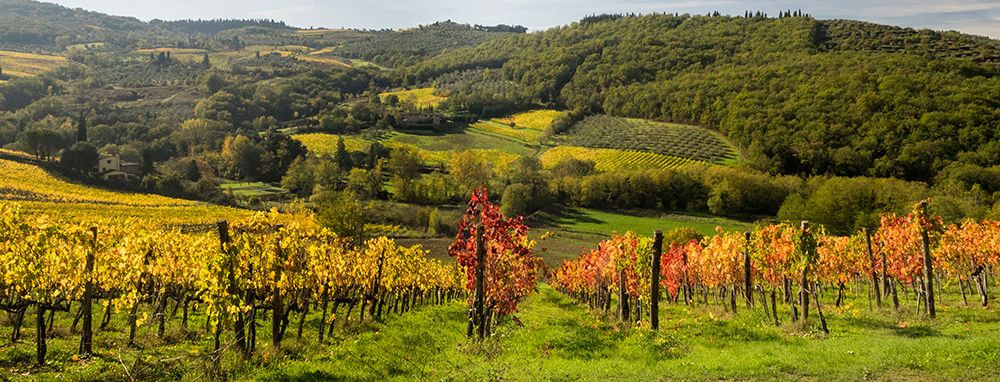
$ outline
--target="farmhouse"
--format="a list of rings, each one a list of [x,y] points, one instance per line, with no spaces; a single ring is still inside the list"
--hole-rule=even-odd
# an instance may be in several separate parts
[[[120,157],[111,155],[105,155],[103,154],[99,156],[98,163],[94,169],[96,173],[101,179],[109,181],[135,181],[139,180],[141,173],[141,165],[138,163],[121,161]]]
[[[397,115],[398,126],[406,128],[432,127],[441,125],[447,121],[447,117],[440,113],[428,112],[402,112]]]

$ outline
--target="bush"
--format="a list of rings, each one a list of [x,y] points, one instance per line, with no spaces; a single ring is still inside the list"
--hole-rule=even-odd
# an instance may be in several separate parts
[[[89,171],[98,164],[99,155],[97,149],[93,144],[86,142],[77,142],[63,152],[60,159],[60,165],[65,168],[76,171],[83,172]]]
[[[502,195],[502,207],[501,212],[506,216],[523,216],[533,211],[534,203],[534,194],[532,185],[517,183],[506,187]]]
[[[860,178],[847,178],[836,177],[822,180],[815,191],[807,195],[793,194],[785,200],[777,214],[780,220],[809,220],[816,224],[822,225],[832,234],[842,235],[852,233],[864,227],[873,229],[879,225],[880,214],[887,212],[906,213],[913,203],[928,196],[928,190],[923,184],[892,179]]]

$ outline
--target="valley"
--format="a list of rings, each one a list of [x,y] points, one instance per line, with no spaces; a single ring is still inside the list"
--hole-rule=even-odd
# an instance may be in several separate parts
[[[668,12],[597,13],[542,29],[515,24],[480,25],[446,20],[407,27],[316,27],[270,18],[141,19],[29,0],[0,0],[0,329],[0,380],[885,380],[997,380],[997,278],[1000,256],[1000,40],[972,34],[812,16],[808,10]]]

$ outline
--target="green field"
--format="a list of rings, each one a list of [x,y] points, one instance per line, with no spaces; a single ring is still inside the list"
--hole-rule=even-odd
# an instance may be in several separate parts
[[[660,331],[625,326],[543,285],[520,305],[516,321],[505,320],[488,340],[478,343],[465,339],[467,305],[462,301],[419,308],[403,315],[390,315],[386,321],[357,323],[357,309],[349,319],[340,307],[330,344],[321,344],[315,339],[319,316],[311,311],[300,339],[291,326],[280,350],[269,346],[269,330],[260,329],[256,354],[249,360],[241,360],[234,349],[227,349],[221,363],[227,379],[282,381],[315,380],[513,380],[620,381],[659,380],[898,380],[937,381],[994,380],[1000,377],[1000,341],[997,309],[959,308],[961,296],[954,289],[943,297],[936,322],[919,318],[906,309],[894,314],[890,308],[870,310],[864,295],[849,294],[842,307],[834,307],[829,295],[822,299],[831,334],[823,335],[814,319],[808,330],[790,323],[788,305],[778,303],[782,326],[775,327],[759,308],[748,310],[741,303],[735,315],[713,302],[689,305],[664,302],[660,306]],[[177,317],[167,321],[166,337],[157,340],[155,325],[141,324],[136,338],[143,348],[124,347],[127,336],[126,313],[116,312],[107,330],[95,331],[95,348],[106,349],[90,360],[75,357],[79,337],[68,334],[73,315],[58,312],[48,350],[51,361],[43,367],[26,366],[33,355],[33,320],[26,320],[21,341],[0,348],[1,377],[16,380],[140,380],[163,379],[203,380],[211,375],[211,336],[203,334],[201,309],[193,311],[188,332],[200,334],[197,340],[187,340]],[[230,344],[232,334],[227,331],[221,340]]]
[[[474,130],[466,129],[450,129],[441,133],[427,134],[421,134],[401,132],[393,132],[386,135],[387,140],[410,144],[426,150],[437,151],[488,150],[494,150],[519,155],[530,155],[535,150],[520,143],[486,134],[482,134]]]
[[[738,160],[738,153],[734,145],[720,134],[707,129],[695,126],[614,117],[603,115],[594,115],[576,124],[568,131],[556,137],[560,144],[585,147],[643,151],[717,164],[731,164]]]
[[[727,231],[739,231],[751,228],[753,224],[714,216],[704,216],[673,214],[668,214],[645,216],[637,216],[579,208],[567,208],[559,213],[549,215],[549,224],[556,225],[563,230],[579,232],[609,235],[613,232],[633,231],[650,236],[655,229],[661,229],[665,232],[681,227],[690,227],[702,234],[709,235],[717,233],[716,228],[720,227]]]
[[[269,185],[261,182],[234,182],[228,181],[221,184],[221,187],[224,192],[231,193],[237,197],[264,197],[287,194],[287,190]]]
[[[612,233],[631,231],[650,236],[657,228],[667,232],[680,227],[689,227],[704,235],[716,234],[716,226],[728,231],[735,230],[739,231],[751,228],[753,223],[744,222],[712,216],[640,212],[635,215],[609,212],[580,208],[565,208],[555,212],[543,212],[532,218],[532,238],[539,238],[547,233],[549,237],[538,242],[539,254],[549,267],[557,267],[562,261],[578,257],[583,250],[593,248],[601,241],[608,239]]]
[[[253,362],[260,362],[258,369],[228,358],[225,364],[233,369],[228,378],[281,381],[318,380],[450,380],[465,381],[498,380],[526,381],[765,380],[996,380],[1000,372],[995,366],[1000,354],[1000,339],[993,334],[1000,328],[995,318],[997,310],[944,309],[941,319],[931,322],[886,311],[869,312],[862,299],[849,299],[842,309],[826,305],[831,335],[825,336],[813,328],[805,332],[785,322],[778,328],[767,322],[759,308],[752,311],[742,309],[735,315],[714,304],[683,305],[661,304],[661,331],[621,326],[543,284],[523,304],[516,315],[518,322],[506,320],[491,338],[480,344],[464,338],[466,306],[460,302],[424,308],[383,322],[338,329],[334,345],[318,346],[313,338],[288,338],[280,352],[262,343]],[[119,356],[138,378],[154,376],[158,372],[190,379],[202,376],[201,356],[209,344],[184,342],[160,349],[139,361],[141,352],[131,350],[94,361],[105,372],[85,374],[78,362],[65,362],[60,375],[69,379],[125,378],[124,368],[114,362]],[[20,344],[6,352],[28,352],[29,344]],[[51,341],[66,349],[73,345],[64,340]],[[188,354],[179,360],[164,360],[177,353]],[[786,305],[779,305],[779,314],[787,314]],[[39,376],[56,378],[53,371]]]

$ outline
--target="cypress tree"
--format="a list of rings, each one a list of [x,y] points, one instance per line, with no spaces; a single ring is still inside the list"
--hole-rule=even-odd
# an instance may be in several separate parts
[[[347,152],[343,137],[341,135],[338,140],[334,160],[342,171],[349,171],[353,167],[351,158],[348,152]]]
[[[192,159],[188,163],[185,176],[187,180],[192,181],[197,181],[201,178],[201,174],[196,160]]]
[[[153,160],[152,158],[152,154],[148,148],[142,150],[141,154],[142,158],[142,173],[145,175],[152,174],[154,170]]]
[[[87,133],[87,128],[85,114],[82,110],[77,121],[77,142],[85,142],[88,140]]]

